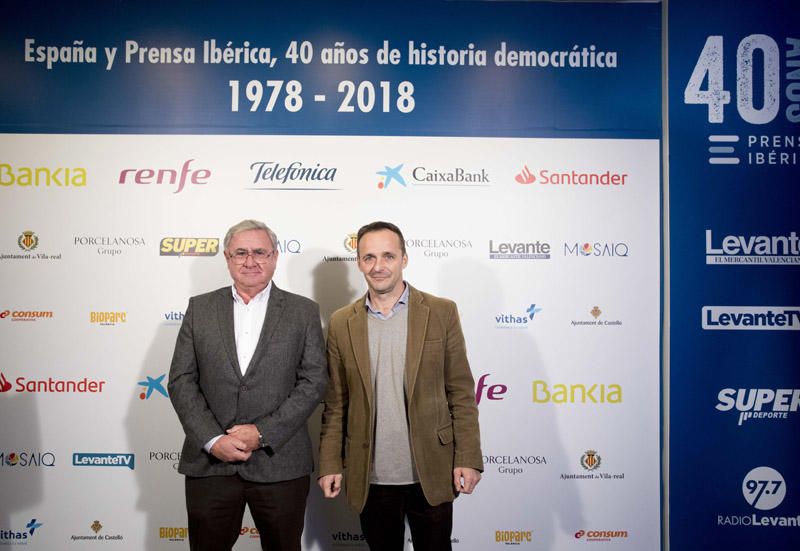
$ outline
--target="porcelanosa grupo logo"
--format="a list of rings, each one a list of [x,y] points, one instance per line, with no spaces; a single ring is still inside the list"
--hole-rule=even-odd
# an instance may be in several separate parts
[[[797,235],[794,231],[786,235],[727,235],[716,241],[710,228],[705,231],[706,264],[723,265],[738,264],[751,265],[755,264],[764,265],[795,265],[800,264],[800,242]]]
[[[620,189],[629,183],[629,174],[610,170],[582,171],[571,169],[558,169],[548,168],[531,171],[527,164],[515,174],[514,179],[517,183],[528,186],[534,184],[538,186],[614,188]]]
[[[523,474],[532,468],[547,465],[547,458],[543,455],[535,455],[531,454],[527,455],[493,455],[483,455],[483,461],[486,471],[492,470],[502,475],[513,476]]]
[[[746,421],[753,420],[780,421],[788,420],[790,415],[796,413],[800,407],[800,389],[784,388],[723,388],[718,394],[715,409],[721,412],[738,412],[738,426],[742,426]]]
[[[134,249],[146,246],[145,239],[140,236],[124,236],[120,235],[110,236],[96,235],[94,236],[74,236],[74,246],[88,249],[93,251],[98,255],[111,257],[121,255]]]
[[[186,185],[195,186],[208,184],[211,176],[211,170],[203,168],[197,169],[190,166],[196,159],[188,159],[178,168],[125,168],[120,172],[118,180],[119,185],[149,186],[153,185],[171,189],[173,194],[181,193]]]
[[[488,172],[485,168],[450,166],[446,167],[416,166],[407,171],[408,179],[414,187],[487,187],[491,185]],[[406,163],[402,163],[394,166],[384,166],[382,170],[375,171],[377,175],[382,177],[377,184],[378,189],[384,190],[408,187],[408,182],[402,171]]]
[[[248,189],[267,191],[285,190],[298,191],[322,191],[341,190],[332,186],[336,178],[337,168],[324,166],[319,163],[304,163],[300,161],[291,161],[287,163],[269,160],[262,160],[251,163],[250,168],[252,181]]]
[[[795,306],[702,306],[702,329],[707,330],[800,330],[800,307]]]
[[[406,248],[411,249],[416,251],[421,250],[424,257],[441,259],[449,257],[451,253],[474,248],[473,247],[471,240],[463,239],[415,238],[408,238],[406,241]]]
[[[741,489],[742,495],[747,505],[761,512],[771,511],[779,507],[784,501],[788,489],[785,479],[777,469],[767,466],[759,466],[749,471],[744,477],[741,483]],[[800,515],[793,511],[788,515],[778,515],[754,513],[744,514],[740,511],[732,514],[717,514],[717,526],[764,528],[779,527],[797,529],[800,525]]]

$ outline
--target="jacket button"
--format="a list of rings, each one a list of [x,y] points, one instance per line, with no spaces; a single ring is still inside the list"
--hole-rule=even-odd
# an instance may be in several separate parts
[[[241,392],[247,391],[247,386],[243,385],[240,387],[240,391],[243,391]]]

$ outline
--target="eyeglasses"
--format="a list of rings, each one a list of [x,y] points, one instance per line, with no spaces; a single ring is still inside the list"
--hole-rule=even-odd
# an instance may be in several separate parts
[[[255,249],[251,251],[244,249],[238,249],[228,254],[228,257],[237,265],[241,265],[245,263],[248,257],[251,256],[256,263],[263,264],[272,258],[276,251],[275,249],[268,252],[263,249]]]

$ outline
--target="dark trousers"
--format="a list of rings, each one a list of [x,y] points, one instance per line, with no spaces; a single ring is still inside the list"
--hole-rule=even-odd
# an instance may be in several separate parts
[[[374,485],[370,485],[366,504],[360,516],[361,527],[370,549],[374,551],[402,551],[404,547],[405,529],[405,518],[408,518],[414,551],[451,551],[452,513],[452,501],[432,507],[426,500],[419,484],[405,485]]]
[[[253,519],[260,534],[262,549],[272,551],[300,551],[307,495],[309,490],[309,476],[275,483],[260,483],[247,481],[237,475],[206,477],[186,477],[185,483],[190,547],[191,551],[216,551],[231,550],[240,533],[245,506],[249,506]]]

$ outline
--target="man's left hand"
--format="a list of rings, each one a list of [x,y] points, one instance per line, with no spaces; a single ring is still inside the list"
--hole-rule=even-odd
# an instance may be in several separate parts
[[[453,472],[454,476],[454,484],[456,492],[468,494],[472,493],[481,478],[481,473],[475,469],[464,467],[456,467]]]
[[[235,437],[244,442],[247,447],[247,451],[253,451],[260,448],[259,436],[259,432],[257,428],[254,424],[248,424],[244,425],[235,425],[227,430],[226,433]]]

